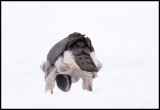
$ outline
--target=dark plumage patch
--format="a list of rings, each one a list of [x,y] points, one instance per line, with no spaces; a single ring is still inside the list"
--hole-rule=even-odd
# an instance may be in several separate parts
[[[60,74],[56,76],[56,82],[59,89],[65,92],[69,91],[71,86],[71,82],[72,84],[71,80],[71,76],[69,75],[64,75]]]

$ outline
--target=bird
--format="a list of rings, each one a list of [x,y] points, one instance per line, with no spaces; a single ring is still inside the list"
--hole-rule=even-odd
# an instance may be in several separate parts
[[[83,34],[82,34],[78,32],[73,32],[75,33],[70,34],[66,37],[55,44],[49,51],[47,55],[47,59],[44,61],[40,67],[45,74],[45,80],[46,84],[45,87],[45,91],[51,91],[51,94],[53,94],[53,89],[55,85],[55,81],[56,82],[59,89],[64,92],[68,92],[70,89],[73,83],[74,83],[78,82],[81,77],[82,79],[82,88],[85,90],[92,91],[93,85],[93,79],[97,77],[97,73],[101,70],[102,66],[102,64],[96,57],[95,51],[92,44],[91,40]]]

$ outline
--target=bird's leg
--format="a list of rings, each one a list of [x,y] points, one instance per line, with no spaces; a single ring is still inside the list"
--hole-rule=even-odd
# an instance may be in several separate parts
[[[55,81],[47,81],[46,84],[45,88],[45,92],[51,91],[51,94],[53,94],[53,90],[55,83]]]
[[[52,92],[50,93],[53,94],[53,89],[55,84],[55,80],[57,73],[56,69],[54,68],[49,74],[47,78],[46,77],[46,82],[45,91],[48,92],[48,90]]]
[[[84,78],[83,79],[83,84],[82,85],[83,89],[90,91],[92,91],[92,83],[93,79],[91,78],[86,78],[88,79]]]

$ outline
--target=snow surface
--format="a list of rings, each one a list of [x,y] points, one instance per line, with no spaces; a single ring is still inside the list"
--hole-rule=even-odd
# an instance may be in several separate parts
[[[158,108],[158,81],[159,83],[158,74],[158,2],[8,2],[2,1],[2,57],[2,92],[1,94],[2,108]],[[47,54],[51,47],[56,43],[73,32],[79,32],[86,35],[91,39],[96,52],[97,58],[102,62],[103,66],[102,70],[98,73],[98,77],[93,82],[93,93],[82,89],[82,80],[75,84],[73,84],[69,92],[63,92],[58,89],[56,84],[53,93],[53,95],[49,93],[45,93],[44,73],[40,70],[40,66],[46,59]]]

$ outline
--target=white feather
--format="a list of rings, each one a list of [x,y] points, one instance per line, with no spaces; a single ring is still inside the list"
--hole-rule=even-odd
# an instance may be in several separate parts
[[[80,67],[76,64],[74,56],[71,51],[65,51],[63,55],[63,62],[69,65],[70,65],[70,67],[74,68],[78,68]]]
[[[99,71],[102,67],[102,64],[100,62],[96,57],[96,56],[95,52],[91,52],[90,55],[95,64]]]
[[[62,73],[71,71],[76,68],[80,68],[79,67],[76,63],[74,59],[74,56],[73,56],[71,51],[65,51],[62,58],[62,56],[61,56],[56,60],[55,65],[58,71],[58,72]]]

